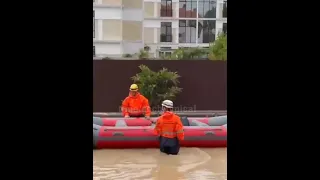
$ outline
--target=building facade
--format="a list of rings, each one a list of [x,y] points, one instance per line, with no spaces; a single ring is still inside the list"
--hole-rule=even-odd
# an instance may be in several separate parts
[[[227,28],[227,0],[94,0],[93,11],[93,41],[94,55],[100,57],[119,57],[125,54],[131,54],[136,53],[145,46],[149,46],[151,55],[155,57],[171,52],[179,47],[208,47],[209,43],[213,42],[220,32],[224,31],[226,34]]]

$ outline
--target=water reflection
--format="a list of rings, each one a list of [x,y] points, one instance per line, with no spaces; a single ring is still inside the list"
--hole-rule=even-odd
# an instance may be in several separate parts
[[[113,150],[100,150],[94,151],[94,155],[93,170],[94,170],[93,177],[94,180],[127,180],[134,179],[139,180],[141,179],[146,180],[150,179],[151,180],[180,180],[178,179],[189,180],[193,179],[202,180],[212,179],[219,180],[224,180],[227,178],[226,173],[226,148],[207,149],[191,148],[181,148],[181,154],[177,156],[169,156],[161,153],[156,149],[139,149],[135,150],[131,149]]]

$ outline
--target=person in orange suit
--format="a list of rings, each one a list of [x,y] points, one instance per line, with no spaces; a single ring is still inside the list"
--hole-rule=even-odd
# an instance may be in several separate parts
[[[122,103],[122,112],[124,117],[145,117],[148,119],[150,119],[151,112],[148,99],[146,98],[138,92],[138,85],[136,84],[132,84],[130,87],[130,89],[129,96],[125,98],[123,102]]]
[[[157,121],[154,129],[154,133],[159,136],[160,144],[160,151],[167,154],[176,155],[179,153],[180,147],[180,141],[184,140],[183,124],[182,123],[179,116],[178,116],[172,112],[173,106],[173,102],[170,100],[166,100],[162,102],[162,107],[164,112]]]

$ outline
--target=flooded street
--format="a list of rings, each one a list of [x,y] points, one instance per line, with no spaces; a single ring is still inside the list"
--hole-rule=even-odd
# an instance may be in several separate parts
[[[227,180],[227,148],[181,148],[179,156],[166,155],[159,152],[159,149],[139,149],[93,150],[93,179],[96,180]]]

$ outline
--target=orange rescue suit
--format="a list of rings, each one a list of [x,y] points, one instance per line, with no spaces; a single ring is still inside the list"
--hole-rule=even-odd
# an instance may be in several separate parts
[[[151,114],[151,112],[149,104],[148,99],[139,93],[138,93],[134,96],[130,95],[130,93],[128,97],[124,98],[126,99],[122,102],[122,110],[123,116],[137,115],[141,115],[142,114],[146,116],[150,116]]]
[[[184,140],[183,124],[181,122],[180,117],[173,113],[174,112],[167,111],[158,119],[156,125],[154,129],[154,133],[159,136],[170,138],[178,138],[178,140]]]

